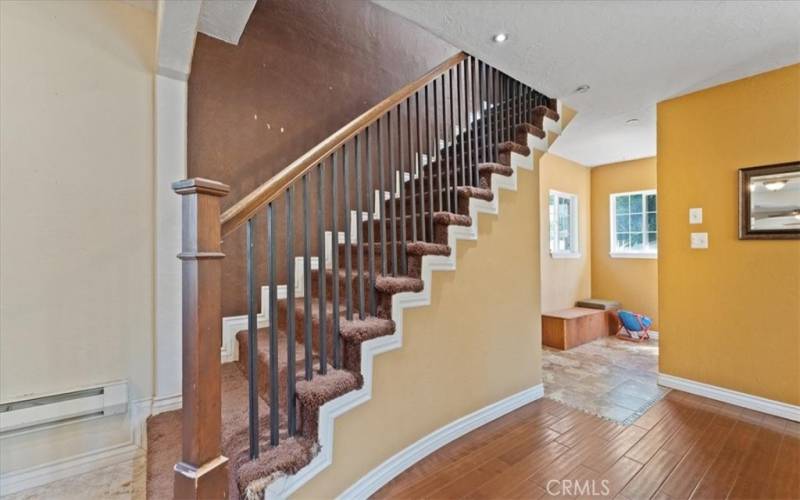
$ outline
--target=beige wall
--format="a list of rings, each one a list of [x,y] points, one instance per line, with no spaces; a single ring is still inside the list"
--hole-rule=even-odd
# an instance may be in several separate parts
[[[132,399],[148,397],[152,389],[153,287],[153,76],[155,49],[155,14],[120,2],[78,1],[5,1],[0,2],[0,178],[0,271],[0,399],[6,400],[123,379],[130,381]],[[3,468],[27,465],[10,458],[9,443],[3,447]],[[68,447],[52,445],[51,453],[68,453]]]
[[[432,283],[432,305],[405,311],[403,347],[381,355],[375,359],[372,399],[336,419],[333,463],[296,493],[295,498],[332,498],[386,459],[422,437],[462,416],[541,382],[540,280],[538,247],[539,226],[538,174],[519,169],[518,192],[501,191],[500,216],[480,215],[479,238],[476,242],[460,241],[457,246],[457,271],[434,273]]]
[[[543,156],[540,165],[540,240],[542,296],[542,312],[550,312],[574,306],[577,300],[588,298],[592,295],[591,253],[592,254],[590,219],[591,191],[591,170],[579,164],[549,153]],[[563,258],[553,257],[549,250],[549,227],[548,198],[550,190],[554,190],[577,195],[578,199],[579,250],[580,258]]]
[[[659,270],[661,372],[795,405],[800,404],[800,240],[738,240],[738,168],[800,160],[800,65],[795,65],[669,100],[658,105],[658,166],[660,251]],[[709,232],[709,249],[690,250],[689,239],[692,231]],[[703,207],[703,225],[688,225],[688,210],[692,207]]]
[[[656,158],[646,158],[595,167],[591,169],[591,194],[592,258],[591,272],[592,294],[594,298],[614,300],[621,302],[623,308],[648,315],[654,320],[654,329],[658,330],[658,265],[656,259],[614,258],[610,257],[610,195],[616,193],[652,189],[656,189]],[[661,206],[658,210],[660,216]]]

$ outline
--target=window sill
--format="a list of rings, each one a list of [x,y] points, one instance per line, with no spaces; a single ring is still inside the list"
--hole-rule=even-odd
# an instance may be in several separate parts
[[[551,258],[556,259],[581,259],[581,253],[568,252],[550,252]]]
[[[657,253],[633,252],[610,252],[610,258],[635,259],[657,259],[658,257]]]

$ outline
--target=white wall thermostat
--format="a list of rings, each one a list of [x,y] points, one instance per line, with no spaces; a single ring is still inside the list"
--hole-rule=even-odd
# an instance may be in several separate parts
[[[701,224],[703,219],[703,208],[689,208],[689,224]]]
[[[708,249],[708,232],[701,232],[703,233],[697,232],[699,233],[691,233],[691,249]]]

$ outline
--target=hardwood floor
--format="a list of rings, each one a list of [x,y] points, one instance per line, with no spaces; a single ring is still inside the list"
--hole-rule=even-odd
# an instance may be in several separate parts
[[[662,500],[690,498],[703,499],[800,499],[800,424],[674,390],[631,425],[626,427],[583,413],[551,400],[542,399],[477,429],[427,457],[397,477],[374,495],[375,499],[462,498],[476,499],[513,498],[620,498],[634,500],[653,498]]]

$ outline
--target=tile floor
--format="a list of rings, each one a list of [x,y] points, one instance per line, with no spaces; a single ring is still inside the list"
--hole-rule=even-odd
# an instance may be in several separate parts
[[[656,384],[658,372],[658,342],[655,338],[638,343],[621,340],[611,336],[565,351],[543,347],[543,375],[546,397],[592,414],[625,424],[630,424],[670,390]]]
[[[2,497],[3,500],[30,500],[38,499],[83,500],[107,499],[122,500],[144,500],[146,496],[146,458],[144,452],[138,458],[83,474],[49,483],[45,485]]]

